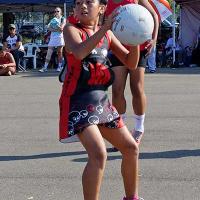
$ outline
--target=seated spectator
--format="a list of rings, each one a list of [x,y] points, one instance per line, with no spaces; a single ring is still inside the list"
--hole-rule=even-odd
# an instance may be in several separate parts
[[[185,64],[183,63],[183,59],[184,51],[182,47],[181,48],[180,40],[176,38],[175,45],[175,57],[176,55],[175,65],[179,66]],[[173,55],[173,37],[170,37],[167,41],[165,48],[165,51],[166,59],[171,56]]]
[[[5,50],[9,52],[13,55],[14,59],[15,59],[17,71],[19,69],[19,65],[20,59],[22,59],[24,55],[24,49],[22,45],[22,39],[21,35],[17,34],[16,31],[16,26],[14,24],[10,24],[9,27],[9,35],[3,38],[4,51]]]
[[[16,64],[14,58],[11,53],[7,52],[4,49],[3,51],[3,47],[4,46],[0,45],[0,75],[6,75],[10,76],[14,74],[15,74],[16,70]]]
[[[189,67],[191,65],[192,57],[192,50],[193,52],[192,47],[188,46],[185,47],[184,61],[184,65],[187,67]]]

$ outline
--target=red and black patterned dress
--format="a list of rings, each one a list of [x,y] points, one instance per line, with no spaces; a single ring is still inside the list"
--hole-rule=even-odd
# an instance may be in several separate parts
[[[85,59],[81,60],[76,59],[72,54],[67,54],[68,68],[63,87],[59,103],[60,103],[60,112],[59,137],[61,142],[67,142],[67,139],[76,134],[82,132],[85,127],[95,124],[102,125],[111,128],[118,128],[123,126],[123,123],[117,111],[111,104],[109,101],[107,91],[108,87],[111,85],[114,79],[114,73],[110,68],[110,64],[107,58],[107,55],[110,44],[109,35],[106,33],[105,35],[96,47]],[[87,29],[81,28],[80,26],[76,26],[78,27],[82,33],[82,39],[83,41],[90,37]]]

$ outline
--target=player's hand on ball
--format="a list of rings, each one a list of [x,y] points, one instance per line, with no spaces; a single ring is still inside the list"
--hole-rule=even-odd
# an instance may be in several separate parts
[[[116,19],[116,17],[119,13],[118,9],[115,9],[105,20],[104,25],[103,25],[107,30],[111,30],[112,29],[112,25],[113,23]]]
[[[156,44],[156,40],[150,39],[152,40],[148,40],[147,43],[147,45],[145,46],[146,52],[147,50],[146,56],[150,54],[153,48]]]

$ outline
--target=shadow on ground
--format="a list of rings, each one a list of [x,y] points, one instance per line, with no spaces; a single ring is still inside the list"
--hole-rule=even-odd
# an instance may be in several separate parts
[[[193,150],[176,150],[160,152],[151,152],[145,153],[147,152],[140,153],[139,159],[174,159],[186,157],[193,157],[200,156],[200,149],[195,149]],[[65,152],[57,153],[37,154],[33,155],[17,156],[0,156],[0,161],[7,161],[26,160],[40,159],[53,158],[61,157],[76,156],[83,155],[87,154],[86,151],[76,151],[74,152]],[[123,158],[120,156],[122,155],[108,155],[108,160],[114,160]],[[78,158],[71,160],[74,162],[87,162],[87,157],[83,157],[85,158]],[[112,152],[112,148],[108,148],[107,151],[108,153]]]
[[[163,67],[161,68],[157,68],[157,72],[153,74],[181,74],[179,75],[185,74],[189,75],[190,74],[200,74],[200,67],[190,67],[172,68],[167,68]],[[50,77],[55,77],[59,75],[59,72],[55,72],[57,71],[54,69],[49,69],[48,72],[42,73],[37,70],[32,70],[25,72],[20,72],[16,74],[20,76],[23,78],[32,78],[39,77],[37,78]],[[146,74],[150,74],[152,73],[148,73],[148,69],[146,73]]]
[[[54,70],[50,70],[47,72],[42,73],[35,70],[30,70],[32,71],[22,72],[18,72],[17,75],[20,76],[22,77],[20,78],[32,78],[39,77],[37,78],[50,77],[57,77],[59,76],[59,72],[58,72]]]
[[[200,74],[200,67],[188,67],[172,68],[167,68],[161,67],[163,68],[157,68],[156,73],[153,74],[177,74],[175,75],[180,74],[180,75],[184,74],[188,74],[186,75],[191,74],[191,75],[194,74]],[[152,74],[150,73],[146,72],[148,73],[146,74]]]

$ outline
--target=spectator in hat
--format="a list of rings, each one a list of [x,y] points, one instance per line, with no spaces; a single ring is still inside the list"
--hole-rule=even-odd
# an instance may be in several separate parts
[[[15,74],[16,70],[16,64],[14,58],[11,53],[8,52],[4,50],[2,45],[0,45],[0,75],[6,75],[10,76],[14,74]]]
[[[22,45],[22,36],[16,32],[16,28],[15,24],[10,24],[9,27],[9,35],[3,38],[3,45],[4,50],[8,51],[9,52],[13,55],[14,59],[15,59],[17,71],[19,65],[20,59],[22,59],[24,55],[24,49]]]

